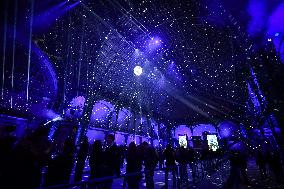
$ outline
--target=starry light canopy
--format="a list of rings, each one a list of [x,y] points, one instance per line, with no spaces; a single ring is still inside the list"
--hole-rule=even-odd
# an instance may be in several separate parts
[[[87,1],[71,4],[58,3],[67,11],[44,25],[39,25],[41,16],[37,19],[32,38],[33,44],[43,52],[50,60],[56,73],[56,79],[48,78],[47,81],[57,80],[58,86],[52,93],[52,106],[66,110],[73,97],[80,96],[86,98],[86,105],[96,101],[105,100],[112,103],[115,107],[122,108],[140,115],[141,120],[150,117],[161,122],[169,124],[190,124],[204,122],[215,123],[224,119],[240,120],[244,119],[243,114],[246,109],[247,93],[247,74],[245,68],[249,61],[249,43],[233,18],[222,6],[217,4],[213,10],[209,1],[155,1],[148,0],[140,1]],[[40,12],[40,8],[34,11]]]

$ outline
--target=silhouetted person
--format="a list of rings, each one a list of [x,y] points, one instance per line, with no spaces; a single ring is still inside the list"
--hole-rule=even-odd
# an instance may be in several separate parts
[[[139,157],[139,153],[135,143],[133,142],[132,141],[129,145],[129,147],[126,156],[127,165],[126,168],[126,173],[129,174],[133,173],[137,173],[141,171],[141,167],[140,167],[142,159],[140,155]],[[139,182],[141,177],[140,174],[136,174],[134,175],[129,176],[125,179],[127,179],[128,188],[131,189],[138,189],[139,187]]]
[[[142,171],[143,163],[143,149],[142,144],[138,144],[140,145],[137,145],[137,149],[138,155],[141,159],[141,161],[138,161],[138,166],[140,173]],[[143,174],[140,174],[140,181],[143,177]]]
[[[188,151],[187,158],[188,156],[189,165],[192,171],[192,178],[194,183],[196,182],[197,170],[197,166],[195,164],[195,157],[196,159],[195,151],[191,148],[189,148]]]
[[[168,173],[171,172],[172,172],[173,178],[173,187],[175,188],[177,185],[176,181],[177,171],[175,160],[176,160],[175,153],[174,149],[172,148],[170,144],[169,143],[166,147],[165,152],[164,150],[163,156],[165,157],[166,163],[165,177],[166,181],[165,186],[166,189],[168,188]]]
[[[89,188],[98,188],[102,187],[100,183],[92,183],[92,179],[100,178],[103,177],[103,164],[104,160],[102,144],[101,140],[96,140],[93,144],[91,148],[89,161],[90,171],[90,178],[91,184],[90,182]]]
[[[0,140],[0,188],[4,188],[4,186],[8,186],[11,173],[10,166],[12,164],[11,159],[12,161],[12,151],[14,147],[15,141],[16,143],[16,138],[10,134],[17,128],[12,126],[7,126],[2,128],[1,127]]]
[[[159,169],[162,169],[164,166],[164,158],[162,149],[159,147],[158,149],[159,163]]]
[[[284,179],[284,175],[282,165],[280,155],[278,151],[274,150],[270,152],[269,161],[270,168],[273,173],[275,177],[276,181],[282,183]]]
[[[27,136],[16,145],[13,154],[12,162],[11,167],[12,173],[11,177],[13,180],[11,184],[10,188],[36,188],[40,186],[41,181],[41,177],[42,167],[47,163],[50,152],[52,147],[51,143],[48,139],[48,129],[42,126],[41,126],[34,131],[34,132]]]
[[[82,180],[83,170],[84,172],[85,162],[88,154],[89,148],[89,144],[88,139],[89,138],[85,137],[84,138],[81,144],[80,143],[80,148],[77,155],[77,161],[75,169],[75,177],[74,179],[77,183],[77,181],[81,181]]]
[[[154,182],[153,178],[154,174],[154,170],[157,165],[158,161],[158,155],[154,148],[149,146],[149,144],[148,143],[144,141],[142,144],[143,148],[143,159],[145,168],[145,172],[146,188],[149,189],[153,189],[154,187]]]
[[[50,160],[47,171],[45,181],[46,181],[45,185],[49,186],[53,185],[64,184],[68,184],[69,182],[70,176],[72,171],[74,158],[74,149],[75,151],[74,140],[71,138],[67,138],[65,142],[64,141],[63,152],[59,154],[55,157],[56,158]]]
[[[235,150],[231,150],[229,153],[230,166],[231,166],[230,170],[230,174],[225,184],[224,188],[227,189],[237,189],[239,187],[240,169],[239,152]]]
[[[256,155],[256,163],[259,169],[260,175],[262,179],[266,179],[267,177],[266,164],[266,160],[264,154],[263,155],[262,150],[258,149],[260,150],[257,150]]]
[[[117,146],[114,141],[115,140],[115,136],[112,134],[108,134],[106,138],[106,147],[104,153],[104,159],[103,168],[104,176],[106,177],[110,177],[115,175],[119,177],[120,175],[120,155],[119,150]],[[104,182],[104,187],[105,189],[109,189],[112,187],[113,179],[110,179]]]
[[[187,157],[188,157],[186,149],[182,146],[181,146],[177,152],[177,160],[179,164],[180,181],[182,183],[188,184],[188,179],[187,164],[188,162]]]
[[[120,167],[123,168],[123,166],[124,160],[126,156],[126,152],[127,146],[125,145],[121,145],[119,146],[120,160]]]
[[[238,157],[240,165],[240,170],[243,180],[246,185],[249,185],[250,183],[248,179],[247,172],[247,154],[245,152],[241,152],[240,154],[239,152],[239,159]]]

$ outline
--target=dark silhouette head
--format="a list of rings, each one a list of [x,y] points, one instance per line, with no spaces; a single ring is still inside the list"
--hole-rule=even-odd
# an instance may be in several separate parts
[[[39,136],[37,137],[44,136],[48,136],[49,132],[49,129],[48,128],[43,126],[39,126],[32,134],[34,136]]]
[[[93,150],[96,151],[102,151],[102,144],[101,140],[96,140],[93,145]]]
[[[142,145],[144,148],[148,148],[149,146],[149,145],[145,140],[142,144]]]
[[[115,136],[112,134],[108,134],[106,138],[107,145],[110,146],[114,143],[115,139]]]
[[[135,151],[137,148],[135,143],[133,142],[132,141],[129,145],[129,151]]]
[[[167,144],[166,147],[166,149],[171,149],[172,148],[170,144]]]

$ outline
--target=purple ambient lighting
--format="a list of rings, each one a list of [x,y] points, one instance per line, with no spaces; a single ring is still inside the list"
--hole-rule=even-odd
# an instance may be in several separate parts
[[[267,14],[266,6],[266,2],[263,0],[250,0],[248,7],[248,12],[251,18],[248,27],[247,31],[248,29],[249,34],[254,35],[255,35],[261,31],[264,27],[266,14]]]
[[[151,38],[148,44],[149,50],[156,50],[160,48],[162,43],[161,39],[157,37],[153,37],[155,38]]]

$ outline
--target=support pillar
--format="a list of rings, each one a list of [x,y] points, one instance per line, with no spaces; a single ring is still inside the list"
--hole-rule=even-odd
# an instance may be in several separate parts
[[[128,137],[129,139],[129,134],[125,134],[125,145],[127,145]]]

